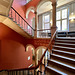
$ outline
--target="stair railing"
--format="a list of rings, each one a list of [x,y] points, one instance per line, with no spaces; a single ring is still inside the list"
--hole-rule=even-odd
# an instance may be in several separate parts
[[[48,59],[50,56],[51,53],[48,54],[48,49],[50,49],[51,52],[51,46],[52,46],[54,38],[56,34],[56,30],[55,32],[51,38],[50,42],[49,43],[45,51],[44,51],[44,54],[42,56],[39,62],[38,65],[32,67],[29,67],[29,68],[22,68],[22,69],[11,69],[11,70],[3,70],[1,71],[2,72],[2,71],[7,71],[8,72],[8,75],[15,75],[16,72],[16,75],[18,74],[20,75],[21,74],[21,75],[39,75],[39,74],[42,75],[43,72],[45,74],[45,68],[44,68],[44,72],[42,71],[42,61],[44,57],[44,67],[46,67],[48,64],[47,64],[48,63]],[[36,69],[39,69],[36,73]],[[47,52],[47,59],[46,56],[45,56]],[[39,68],[40,68],[40,69]]]
[[[50,38],[51,36],[51,29],[39,29],[41,30],[37,30],[37,35],[38,33],[37,37],[40,38]]]
[[[11,8],[9,14],[9,18],[11,19],[19,26],[25,31],[29,34],[33,36],[34,36],[34,30],[24,18],[12,7]]]

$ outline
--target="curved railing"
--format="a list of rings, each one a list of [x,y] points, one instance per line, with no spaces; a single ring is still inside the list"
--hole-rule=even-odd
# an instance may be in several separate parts
[[[29,34],[33,36],[34,36],[34,30],[24,18],[12,7],[11,8],[9,14],[9,18],[11,19],[19,26],[25,31]]]
[[[53,43],[54,37],[55,39],[56,31],[55,32],[51,38],[51,39],[45,51],[44,52],[44,53],[41,58],[38,64],[38,65],[28,68],[15,69],[11,70],[4,70],[8,72],[8,75],[10,75],[10,72],[12,72],[16,71],[17,74],[17,71],[23,71],[23,75],[24,75],[24,72],[27,71],[28,72],[27,75],[29,75],[29,73],[33,73],[31,74],[34,75],[35,75],[36,71],[35,73],[35,70],[40,67],[40,72],[38,69],[37,74],[38,75],[39,72],[42,73],[41,69],[40,65],[41,66],[43,58],[44,58],[44,66],[46,67],[47,63],[46,63],[48,60],[48,56],[49,57],[47,53],[47,59],[43,57],[45,57],[45,55],[49,48],[51,52],[51,47]],[[51,53],[50,52],[50,54],[51,54]],[[30,71],[31,72],[29,72],[29,71]],[[13,74],[12,73],[12,75],[13,75]]]

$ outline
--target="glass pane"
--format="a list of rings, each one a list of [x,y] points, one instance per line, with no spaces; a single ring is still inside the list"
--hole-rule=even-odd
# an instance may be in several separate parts
[[[49,15],[45,15],[45,23],[48,22],[49,22]]]
[[[61,30],[60,21],[58,21],[56,22],[57,28],[57,30]]]
[[[62,30],[67,30],[67,20],[62,20]]]
[[[62,19],[67,18],[67,9],[63,9],[65,10],[62,10]]]
[[[46,25],[45,23],[45,28],[43,29],[50,29],[50,24],[48,22]]]
[[[60,12],[59,10],[56,14],[56,20],[60,20],[61,16],[60,18]]]

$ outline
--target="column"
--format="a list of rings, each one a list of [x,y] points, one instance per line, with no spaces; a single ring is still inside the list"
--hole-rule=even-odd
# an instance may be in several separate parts
[[[51,38],[56,30],[56,2],[53,2],[52,5],[53,6],[52,13],[52,21],[53,23],[52,22],[51,33]]]
[[[33,12],[35,13],[35,28],[34,35],[34,39],[38,38],[37,37],[37,30],[38,18],[37,11]]]

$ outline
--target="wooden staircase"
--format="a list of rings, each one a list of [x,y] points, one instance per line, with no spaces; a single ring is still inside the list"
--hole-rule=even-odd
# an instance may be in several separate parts
[[[52,52],[50,56],[50,59],[48,59],[48,65],[46,67],[46,75],[75,75],[75,39],[73,38],[74,39],[70,38],[65,38],[67,39],[63,38],[57,38],[54,45],[53,46]]]

